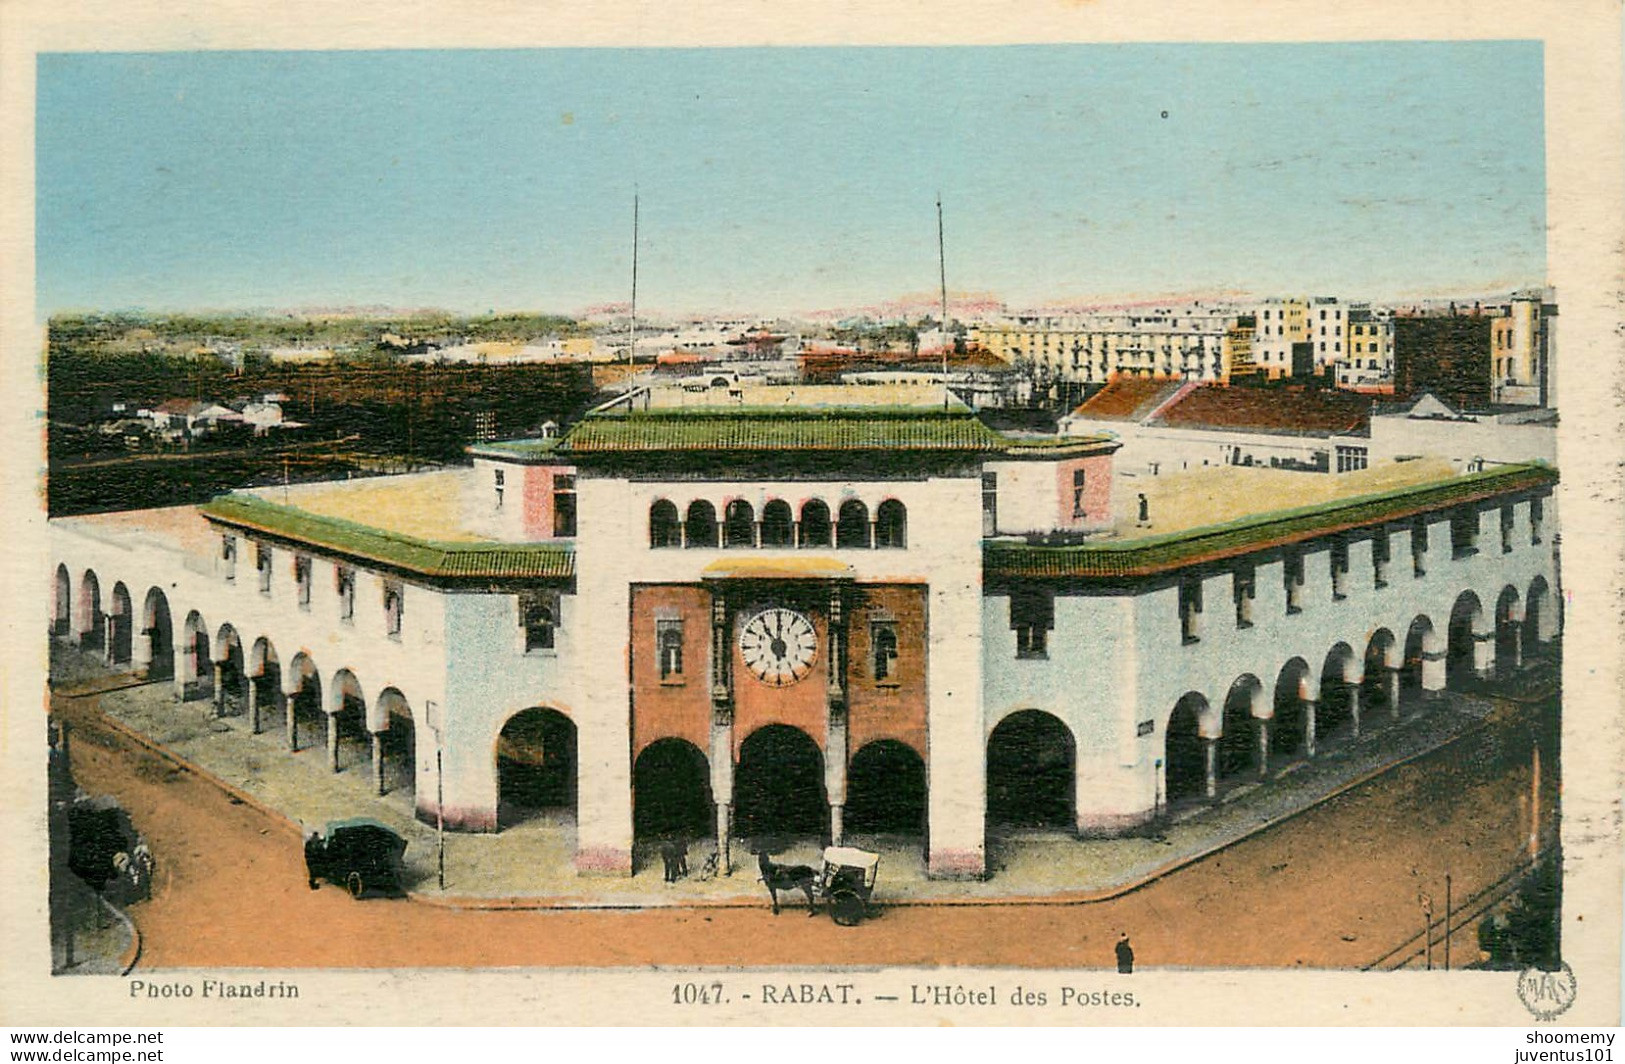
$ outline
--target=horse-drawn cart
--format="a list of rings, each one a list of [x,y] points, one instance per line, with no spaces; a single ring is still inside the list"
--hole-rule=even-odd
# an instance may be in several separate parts
[[[833,921],[842,926],[856,926],[869,912],[870,901],[877,877],[879,854],[854,848],[831,846],[824,850],[822,871],[819,879],[818,892],[823,898]]]

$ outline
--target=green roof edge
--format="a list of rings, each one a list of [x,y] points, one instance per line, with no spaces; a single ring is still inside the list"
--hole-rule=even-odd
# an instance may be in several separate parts
[[[361,560],[431,577],[468,579],[514,577],[568,578],[574,575],[574,548],[561,544],[509,543],[494,541],[447,542],[388,532],[344,519],[315,514],[249,495],[224,495],[201,505],[198,512],[213,522],[288,538]],[[530,563],[515,571],[514,560]]]
[[[1363,525],[1377,524],[1488,497],[1558,482],[1558,471],[1542,463],[1523,463],[1428,483],[1323,503],[1238,518],[1232,521],[1131,540],[1056,546],[1018,543],[984,543],[984,573],[1010,577],[1125,577],[1150,575],[1274,545],[1297,542]]]

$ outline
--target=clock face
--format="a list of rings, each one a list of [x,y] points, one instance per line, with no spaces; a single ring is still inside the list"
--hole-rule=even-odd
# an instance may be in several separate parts
[[[809,673],[817,654],[817,635],[812,623],[804,614],[786,608],[768,608],[754,615],[744,625],[738,638],[744,664],[757,679],[771,686],[782,687],[795,683]]]

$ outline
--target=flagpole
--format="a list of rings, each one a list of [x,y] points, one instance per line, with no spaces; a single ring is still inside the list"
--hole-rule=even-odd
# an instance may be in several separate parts
[[[948,373],[947,308],[945,269],[945,247],[941,196],[939,191],[936,199],[939,245],[939,276],[941,300],[941,314],[939,323],[942,345],[941,363],[943,387],[943,407],[946,412],[949,405]]]
[[[635,189],[634,198],[634,223],[632,257],[631,297],[629,319],[629,346],[628,361],[630,367],[635,365],[636,296],[637,292],[639,203],[638,193]]]

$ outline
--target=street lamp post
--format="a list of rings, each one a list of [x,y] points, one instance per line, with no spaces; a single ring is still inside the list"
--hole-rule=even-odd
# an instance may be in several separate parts
[[[426,717],[435,740],[436,782],[437,871],[438,887],[442,892],[445,888],[445,853],[443,779],[443,724],[438,704],[428,700],[425,704]]]

